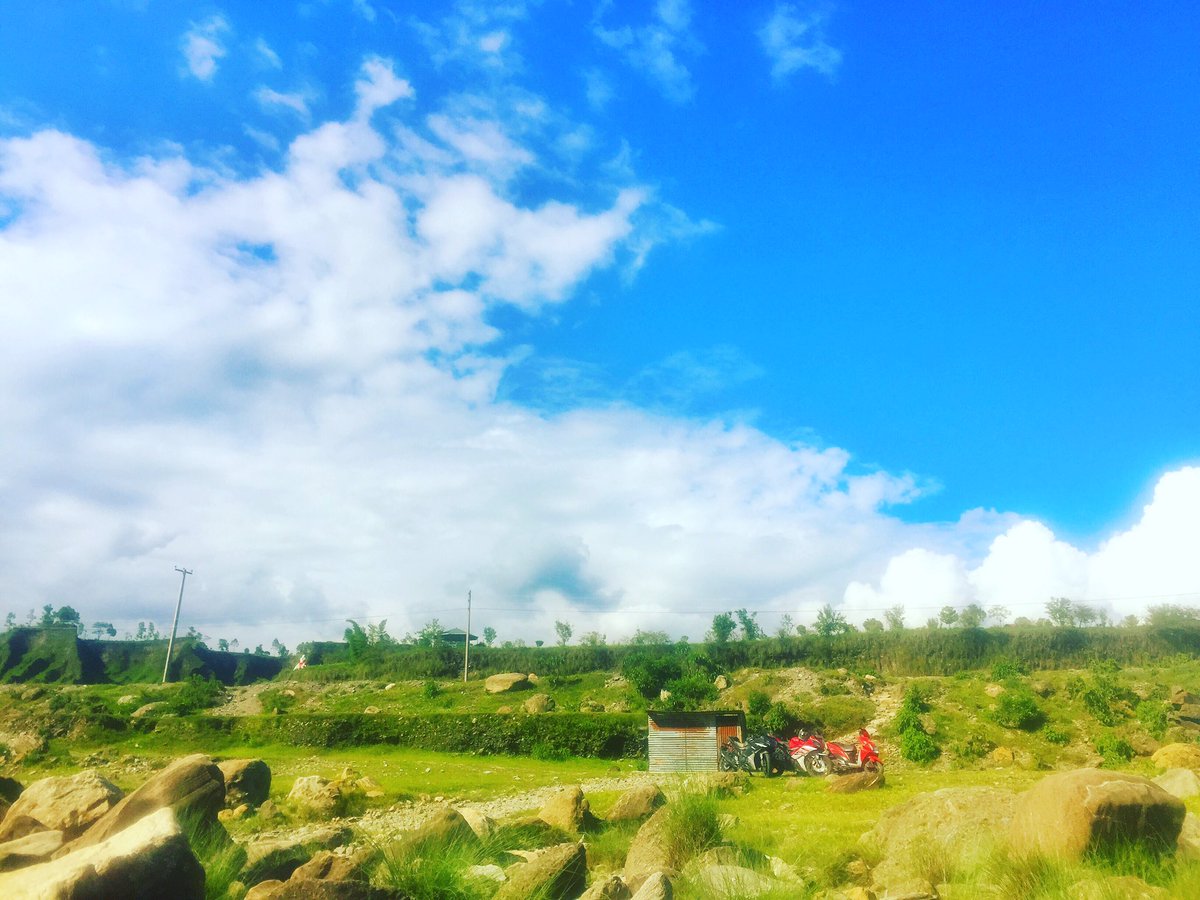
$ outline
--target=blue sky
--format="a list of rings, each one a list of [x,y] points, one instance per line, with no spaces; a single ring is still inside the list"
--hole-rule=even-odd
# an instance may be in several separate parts
[[[254,628],[264,601],[290,623],[386,613],[411,628],[471,586],[540,622],[570,615],[616,633],[643,622],[698,636],[704,618],[681,619],[688,597],[804,618],[823,601],[865,614],[897,601],[919,608],[976,599],[1034,612],[1055,591],[1128,611],[1154,597],[1200,597],[1200,571],[1169,548],[1200,531],[1189,510],[1200,460],[1199,284],[1200,13],[1184,5],[1060,4],[949,9],[931,4],[607,2],[408,4],[344,0],[279,5],[113,2],[0,8],[0,285],[6,297],[9,470],[3,596],[20,611],[89,586],[98,616],[154,617],[167,560],[193,565],[215,628]]]

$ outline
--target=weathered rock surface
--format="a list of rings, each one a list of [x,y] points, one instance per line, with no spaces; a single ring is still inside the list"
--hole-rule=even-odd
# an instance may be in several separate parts
[[[524,900],[532,896],[542,897],[546,900],[575,900],[586,888],[587,867],[585,847],[580,843],[568,843],[549,848],[532,860],[514,865],[507,870],[507,880],[496,894],[493,900]]]
[[[553,711],[557,707],[554,699],[548,695],[543,693],[539,693],[532,696],[525,700],[522,705],[525,712],[529,714],[541,714]]]
[[[372,888],[367,882],[356,881],[340,881],[305,879],[284,881],[273,879],[258,883],[246,894],[244,900],[394,900],[396,894]]]
[[[670,879],[665,873],[659,872],[647,878],[633,896],[632,900],[673,900],[673,887]]]
[[[504,673],[490,676],[485,680],[484,690],[490,694],[504,693],[531,687],[532,683],[524,673]]]
[[[1200,745],[1195,744],[1173,743],[1162,747],[1152,755],[1151,759],[1158,768],[1162,769],[1185,768],[1200,772]]]
[[[1103,849],[1119,842],[1128,842],[1161,848],[1174,848],[1186,811],[1184,804],[1148,779],[1139,776],[1096,769],[1082,769],[1048,776],[1019,796],[1009,830],[1009,840],[1014,851],[1021,855],[1038,853],[1073,860],[1080,859],[1088,850]]]
[[[221,771],[209,757],[203,754],[194,754],[175,761],[151,778],[137,790],[123,798],[79,838],[67,847],[71,851],[103,841],[160,809],[169,808],[181,817],[187,817],[213,828],[219,828],[217,814],[224,805],[225,787]]]
[[[368,881],[368,869],[376,854],[368,849],[362,848],[350,853],[336,853],[330,850],[319,850],[311,859],[294,870],[289,880]]]
[[[1135,876],[1113,876],[1103,877],[1099,876],[1078,881],[1070,887],[1069,896],[1074,900],[1112,900],[1117,897],[1123,900],[1154,900],[1170,896],[1165,889],[1150,885]]]
[[[464,816],[457,810],[449,806],[443,806],[434,812],[408,839],[407,843],[414,848],[431,843],[461,843],[471,845],[479,845],[480,839]]]
[[[596,881],[578,900],[629,900],[631,893],[620,875],[613,874],[606,878]]]
[[[630,788],[620,795],[605,818],[610,822],[631,821],[647,817],[667,802],[661,790],[656,784],[644,782]]]
[[[1200,775],[1190,769],[1177,768],[1168,770],[1161,775],[1153,779],[1154,783],[1181,800],[1200,794]]]
[[[1000,839],[1006,834],[1014,812],[1017,798],[1014,792],[984,787],[948,788],[920,795],[883,813],[875,827],[861,837],[862,842],[879,848],[882,857],[872,874],[875,892],[882,896],[920,896],[922,892],[930,895],[933,888],[921,870],[920,861],[934,853],[943,858],[948,866],[969,865],[979,861],[989,842],[988,837]]]
[[[885,783],[883,771],[875,772],[859,772],[842,775],[832,775],[827,778],[827,791],[831,793],[845,794],[882,788]]]
[[[164,701],[155,701],[141,706],[130,714],[130,719],[140,719],[152,715],[156,715],[165,712],[170,705]]]
[[[122,791],[94,770],[86,770],[75,775],[48,777],[35,782],[23,791],[9,809],[0,825],[0,842],[6,842],[40,831],[62,831],[66,840],[74,839],[102,818],[124,796]]]
[[[624,880],[635,892],[654,873],[664,873],[671,877],[677,875],[680,867],[684,861],[675,859],[665,839],[666,817],[669,811],[669,807],[663,807],[654,813],[639,829],[630,845],[625,861],[624,870]]]
[[[736,897],[734,898],[752,897],[767,893],[782,886],[777,880],[760,874],[746,867],[734,865],[711,865],[701,868],[695,877],[695,882],[705,897],[718,898]]]
[[[247,857],[242,876],[246,880],[252,882],[271,879],[287,880],[295,870],[308,861],[320,850],[329,850],[346,845],[352,838],[352,831],[346,826],[327,825],[319,827],[302,829],[291,834],[255,838],[246,845]]]
[[[480,840],[487,840],[494,834],[497,828],[497,823],[495,819],[472,807],[457,807],[457,811],[467,823]]]
[[[223,761],[218,764],[225,781],[225,803],[230,808],[234,808],[243,803],[256,807],[268,799],[271,781],[271,771],[266,762],[260,759],[234,759]]]
[[[61,848],[64,842],[63,831],[39,831],[0,845],[0,872],[11,871],[48,860]]]
[[[1186,816],[1178,838],[1176,852],[1178,857],[1189,860],[1200,860],[1200,817],[1189,811]]]
[[[538,818],[550,825],[570,833],[579,833],[589,824],[590,814],[589,803],[578,785],[558,791],[547,800],[538,814]]]
[[[202,900],[205,896],[205,873],[180,829],[174,813],[169,809],[160,809],[98,843],[77,850],[53,861],[39,864],[0,876],[0,895],[9,900],[64,898],[116,898],[169,897],[173,900]]]
[[[330,817],[336,814],[343,805],[343,790],[339,783],[331,781],[319,775],[298,777],[294,782],[287,799],[309,815],[320,817]]]

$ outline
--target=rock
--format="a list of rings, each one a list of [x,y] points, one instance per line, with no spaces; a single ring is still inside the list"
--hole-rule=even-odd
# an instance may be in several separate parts
[[[48,860],[61,848],[64,842],[63,831],[39,831],[0,845],[0,872],[15,870]]]
[[[751,783],[749,774],[744,772],[720,772],[691,777],[687,779],[686,785],[709,794],[719,799],[725,799],[742,796],[750,789]]]
[[[102,818],[123,796],[122,791],[94,770],[86,770],[75,775],[50,777],[34,782],[20,794],[0,823],[0,842],[6,842],[40,831],[62,831],[66,841],[73,840]]]
[[[293,803],[308,815],[327,818],[336,815],[343,805],[343,792],[340,785],[318,775],[298,777],[286,799]]]
[[[989,845],[1006,834],[1014,812],[1017,797],[1013,792],[984,787],[948,788],[919,795],[882,813],[875,827],[862,836],[861,842],[878,848],[881,859],[872,874],[874,891],[881,896],[904,896],[906,891],[920,896],[919,891],[931,892],[933,888],[923,873],[921,861],[936,857],[947,868],[968,867],[982,862]]]
[[[363,711],[364,714],[371,715],[378,715],[381,711],[380,707],[373,705],[368,705]]]
[[[123,798],[67,849],[73,851],[105,840],[159,809],[170,808],[180,817],[192,818],[200,825],[218,828],[217,812],[224,806],[225,788],[223,775],[211,758],[203,754],[194,754],[175,761],[151,778],[137,790]]]
[[[13,778],[6,776],[0,776],[0,802],[6,805],[10,805],[18,799],[24,790],[24,786],[20,782]]]
[[[990,757],[993,763],[1000,766],[1010,766],[1014,764],[1015,760],[1015,755],[1013,750],[1007,747],[997,747],[991,752]]]
[[[469,807],[457,807],[457,811],[467,823],[481,841],[485,841],[493,835],[498,827],[495,820],[475,808]]]
[[[506,873],[508,879],[494,896],[494,900],[522,900],[534,896],[548,900],[572,900],[580,895],[586,887],[587,866],[585,849],[583,843],[567,843],[548,848],[535,859],[512,866]]]
[[[42,735],[32,732],[0,732],[0,742],[7,750],[7,762],[12,764],[21,763],[31,754],[43,751],[47,748],[47,741]]]
[[[369,776],[364,776],[355,780],[354,785],[357,790],[363,793],[364,796],[371,799],[376,799],[384,796],[385,792],[383,788],[379,783]]]
[[[673,900],[673,891],[672,884],[668,876],[662,872],[657,872],[645,880],[641,886],[633,896],[632,900]]]
[[[450,843],[461,843],[467,845],[479,845],[480,839],[462,814],[451,806],[443,806],[432,814],[407,840],[408,846],[416,848],[427,844],[442,845]]]
[[[258,818],[265,821],[269,821],[282,815],[273,801],[269,799],[261,804],[258,809]]]
[[[803,878],[794,866],[777,857],[769,856],[765,859],[770,866],[773,874],[777,879],[781,879],[787,881],[802,882]]]
[[[578,900],[629,900],[631,893],[620,875],[612,874],[606,878],[595,882]]]
[[[288,881],[270,880],[259,883],[246,894],[244,900],[393,900],[395,893],[374,888],[365,882],[357,881],[338,881],[309,879],[293,880]]]
[[[1184,823],[1177,841],[1176,855],[1182,859],[1192,861],[1200,861],[1200,817],[1189,811],[1185,817]]]
[[[163,808],[144,817],[102,841],[67,854],[57,859],[0,876],[0,895],[9,900],[24,898],[103,898],[169,897],[173,900],[202,900],[205,896],[205,873],[180,828],[173,811]]]
[[[736,865],[708,865],[699,870],[694,879],[703,896],[713,898],[754,897],[771,891],[782,886],[777,880],[760,874],[751,869]]]
[[[143,705],[130,714],[130,719],[141,719],[153,714],[160,714],[164,712],[169,708],[169,704],[164,701],[157,701]]]
[[[396,688],[396,683],[392,683],[386,683],[383,689],[385,691],[390,691]]]
[[[1136,876],[1128,876],[1091,877],[1076,882],[1069,888],[1069,896],[1074,900],[1111,900],[1116,897],[1125,900],[1152,900],[1169,897],[1168,892],[1162,888],[1150,885]]]
[[[643,823],[633,839],[627,853],[623,870],[625,880],[631,889],[636,890],[654,873],[665,873],[672,877],[678,874],[684,860],[675,858],[672,848],[667,844],[664,832],[669,807],[662,807]]]
[[[244,803],[256,807],[268,799],[271,780],[271,772],[269,767],[262,759],[234,759],[220,762],[218,766],[224,778],[225,784],[225,802],[228,807],[232,808]]]
[[[497,713],[502,715],[511,714],[513,711],[512,707],[507,705],[503,705],[497,709]]]
[[[575,786],[558,791],[547,800],[538,814],[538,818],[550,825],[569,833],[577,833],[585,829],[590,817],[590,810],[588,802],[579,786]]]
[[[1158,768],[1162,769],[1185,768],[1200,772],[1200,745],[1195,744],[1173,743],[1162,747],[1152,755],[1151,759]]]
[[[531,684],[536,685],[540,684],[540,678],[537,674],[533,673],[529,673],[527,677]]]
[[[1182,802],[1148,779],[1131,774],[1093,769],[1083,769],[1049,775],[1018,798],[1009,832],[1009,842],[1017,855],[1039,854],[1077,861],[1090,851],[1128,842],[1153,848],[1174,847],[1181,828],[1186,810]]]
[[[523,708],[527,714],[540,714],[549,712],[554,710],[556,706],[555,702],[552,697],[545,694],[540,693],[532,696],[523,702]]]
[[[620,795],[605,817],[608,822],[630,821],[645,818],[667,802],[661,790],[655,783],[643,782],[628,789]]]
[[[116,703],[120,706],[131,706],[137,702],[137,695],[128,694],[120,697]]]
[[[1030,688],[1033,693],[1039,697],[1043,698],[1047,698],[1051,696],[1055,693],[1055,688],[1049,682],[1042,680],[1035,680],[1030,683]]]
[[[729,678],[725,675],[722,674],[717,676],[714,680],[714,686],[719,691],[723,691],[728,689],[730,685]]]
[[[250,808],[248,804],[243,803],[232,809],[223,809],[218,812],[218,820],[223,823],[229,821],[236,821],[244,818],[250,813]]]
[[[466,873],[468,877],[479,878],[484,878],[498,883],[502,883],[506,881],[507,877],[503,869],[499,865],[491,864],[484,865],[474,865],[467,868]]]
[[[1002,685],[994,683],[989,683],[984,687],[984,692],[988,697],[995,698],[1005,693],[1005,689]]]
[[[524,673],[505,673],[489,676],[485,681],[484,689],[487,693],[494,694],[529,688],[532,684]]]
[[[247,858],[241,877],[244,881],[255,882],[271,879],[287,880],[298,867],[310,860],[318,851],[334,849],[348,843],[352,838],[352,831],[346,826],[326,825],[315,828],[309,828],[279,836],[253,838],[246,846]]]
[[[1169,793],[1180,799],[1185,799],[1200,794],[1200,777],[1192,769],[1173,768],[1152,780]]]
[[[368,868],[375,859],[375,854],[367,848],[362,848],[349,854],[342,854],[327,850],[319,850],[311,859],[294,870],[289,879],[291,881],[305,880],[360,881],[365,882],[369,880]]]
[[[874,772],[859,772],[837,776],[830,776],[827,780],[827,792],[845,794],[882,788],[885,783],[883,771]]]

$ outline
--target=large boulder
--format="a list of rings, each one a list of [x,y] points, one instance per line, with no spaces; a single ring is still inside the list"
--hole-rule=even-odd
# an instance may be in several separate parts
[[[62,831],[40,831],[0,845],[0,872],[10,871],[49,860],[63,845],[64,840]]]
[[[436,810],[407,840],[408,845],[415,848],[427,845],[443,845],[448,844],[479,845],[480,839],[464,816],[457,810],[449,806],[443,806]]]
[[[169,897],[173,900],[202,900],[205,896],[205,873],[182,832],[172,810],[162,808],[103,840],[53,860],[0,876],[0,895],[9,900],[33,899]]]
[[[287,798],[303,815],[314,818],[328,818],[338,815],[345,809],[346,801],[347,785],[341,781],[332,781],[318,775],[296,777]]]
[[[348,853],[325,850],[318,851],[310,860],[297,868],[289,877],[289,881],[312,880],[345,881],[358,881],[365,882],[369,880],[368,868],[376,858],[375,852],[364,847]]]
[[[661,790],[655,783],[643,782],[631,787],[621,794],[606,816],[606,821],[613,822],[639,820],[649,816],[666,803],[666,799]]]
[[[261,882],[253,887],[245,895],[244,900],[392,900],[397,896],[392,892],[377,889],[362,881],[345,881],[306,879],[281,881],[276,879]]]
[[[472,807],[458,807],[457,811],[467,823],[480,840],[487,840],[496,832],[498,825],[495,819]]]
[[[1161,769],[1185,768],[1200,771],[1200,745],[1195,744],[1173,743],[1162,747],[1153,754],[1151,758],[1154,764]]]
[[[490,694],[504,693],[531,687],[532,683],[524,673],[505,673],[489,676],[485,681],[484,690]]]
[[[578,900],[629,900],[631,893],[622,878],[616,874],[612,874],[605,878],[595,881]]]
[[[317,827],[310,827],[283,835],[256,838],[250,841],[246,847],[247,857],[242,876],[243,880],[250,882],[272,879],[287,880],[296,869],[310,860],[321,850],[330,850],[348,844],[354,835],[347,826],[325,825]]]
[[[1013,792],[985,787],[947,788],[919,795],[884,812],[873,829],[862,836],[861,842],[876,848],[881,858],[873,872],[874,890],[880,896],[903,896],[910,893],[916,896],[933,891],[921,862],[935,856],[944,862],[946,867],[970,866],[981,861],[988,845],[1006,833],[1014,812],[1017,797]]]
[[[541,714],[553,711],[557,707],[554,699],[548,695],[543,693],[538,693],[526,699],[522,705],[525,712],[529,714]]]
[[[671,877],[676,876],[685,860],[677,859],[673,849],[667,840],[666,830],[669,807],[662,807],[642,824],[631,843],[627,853],[623,870],[626,883],[635,891],[651,876],[657,873],[664,873]]]
[[[122,799],[123,792],[94,770],[87,770],[74,775],[49,777],[35,782],[23,791],[9,809],[0,825],[0,842],[6,842],[40,831],[62,831],[67,841],[77,838],[107,813]]]
[[[268,799],[271,781],[271,772],[269,767],[262,759],[234,759],[223,761],[218,764],[225,781],[225,802],[227,807],[234,808],[244,803],[256,807]]]
[[[1073,860],[1081,859],[1089,851],[1106,849],[1119,844],[1141,844],[1153,850],[1174,849],[1186,812],[1184,803],[1148,779],[1140,776],[1097,769],[1081,769],[1048,776],[1019,797],[1009,829],[1009,844],[1018,855],[1039,854]]]
[[[557,791],[545,803],[538,814],[538,818],[550,825],[569,833],[579,833],[590,823],[590,807],[580,786],[574,786]]]
[[[659,872],[647,878],[633,896],[632,900],[673,900],[673,888],[670,880],[665,873]]]
[[[1200,777],[1194,770],[1181,768],[1174,768],[1153,779],[1154,783],[1158,785],[1172,795],[1180,799],[1186,799],[1200,794]]]
[[[175,761],[151,778],[137,790],[122,799],[80,837],[66,849],[72,851],[104,841],[159,809],[170,808],[178,817],[191,820],[198,826],[219,829],[217,815],[224,805],[225,790],[224,779],[220,770],[210,757],[203,754],[194,754]]]
[[[723,864],[702,866],[693,878],[693,882],[700,891],[702,896],[712,898],[731,898],[754,897],[769,893],[783,887],[782,883],[773,878],[760,874],[749,868],[743,866]]]
[[[585,847],[580,843],[566,843],[549,848],[530,860],[510,867],[507,872],[507,880],[495,895],[493,900],[525,900],[534,896],[548,900],[572,900],[580,895],[586,887],[587,868]]]

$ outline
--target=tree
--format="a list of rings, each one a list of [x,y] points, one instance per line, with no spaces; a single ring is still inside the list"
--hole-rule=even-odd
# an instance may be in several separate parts
[[[998,604],[990,607],[987,612],[988,618],[997,625],[1004,626],[1010,617],[1010,611],[1007,607]]]
[[[930,630],[936,630],[940,628],[941,624],[940,620],[936,617],[930,617],[926,623],[926,627]]]
[[[947,605],[942,607],[939,613],[938,618],[941,624],[947,627],[951,627],[957,624],[960,618],[959,613],[954,607]]]
[[[1129,614],[1123,618],[1121,623],[1122,627],[1131,628],[1138,627],[1139,620],[1136,614]]]
[[[544,640],[535,640],[535,646],[540,648],[540,647],[544,646]]]
[[[895,605],[884,612],[884,619],[888,630],[893,631],[899,631],[904,629],[904,609],[903,605]]]
[[[43,627],[49,626],[54,624],[54,614],[52,604],[45,604],[42,610],[42,614],[38,622],[39,625]]]
[[[496,630],[492,626],[488,626],[483,629],[483,635],[485,643],[490,647],[494,642],[496,640],[497,634]]]
[[[863,632],[874,633],[882,632],[884,629],[884,624],[879,620],[875,618],[868,618],[863,623]]]
[[[581,635],[579,641],[580,645],[590,647],[606,646],[606,635],[595,631],[591,631]]]
[[[566,646],[570,639],[573,633],[572,627],[568,622],[556,620],[554,625],[558,640],[558,646]]]
[[[982,606],[976,603],[972,603],[963,609],[960,615],[960,623],[962,627],[968,629],[979,628],[987,617],[987,613]]]
[[[848,632],[851,628],[841,612],[834,610],[831,604],[825,604],[818,613],[814,627],[816,632],[823,637],[830,637],[839,636]]]
[[[106,634],[111,637],[115,637],[116,633],[116,629],[111,623],[105,622],[96,622],[91,627],[96,639],[100,639],[101,635]]]
[[[218,646],[218,650],[222,652],[228,652],[230,648],[229,641],[223,638],[219,638],[217,642]]]
[[[726,644],[736,628],[736,626],[733,616],[727,612],[716,614],[713,619],[710,633],[713,641],[718,644]]]
[[[794,621],[790,615],[785,613],[782,617],[776,633],[779,638],[786,638],[792,636],[795,631],[795,625]]]
[[[1052,624],[1061,627],[1080,627],[1095,624],[1102,621],[1100,613],[1094,608],[1082,603],[1076,602],[1064,597],[1057,597],[1051,599],[1046,605],[1046,612]]]
[[[343,637],[348,646],[348,652],[351,660],[355,661],[361,658],[370,644],[366,630],[355,620],[346,619],[349,626],[344,630]]]
[[[1146,624],[1155,627],[1175,627],[1200,625],[1200,608],[1169,604],[1162,604],[1148,607],[1146,618]]]
[[[750,641],[759,639],[764,636],[764,632],[757,622],[757,613],[750,613],[744,608],[736,610],[736,615],[741,627],[742,635],[742,639]]]
[[[15,626],[16,617],[14,613],[10,611],[6,616],[5,621],[5,630],[12,630]]]
[[[426,623],[419,632],[416,639],[416,643],[421,646],[433,646],[440,642],[444,629],[439,620],[435,618]]]
[[[288,655],[287,648],[276,638],[272,640],[272,648],[278,657],[282,658]]]
[[[670,639],[665,631],[643,630],[638,628],[628,643],[637,646],[659,645],[670,644]]]

